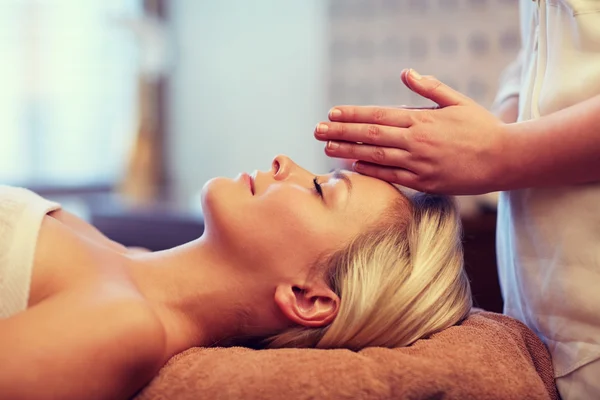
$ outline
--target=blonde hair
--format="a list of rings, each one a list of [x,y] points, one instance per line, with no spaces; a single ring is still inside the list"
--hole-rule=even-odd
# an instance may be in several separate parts
[[[451,198],[437,195],[415,194],[409,199],[404,196],[398,199],[376,226],[355,238],[344,248],[330,255],[317,265],[332,289],[341,298],[338,314],[330,326],[319,328],[294,327],[267,339],[266,346],[271,348],[292,347],[345,348],[356,350],[369,346],[392,347],[408,346],[417,340],[449,327],[466,318],[472,306],[470,285],[463,267],[463,255],[461,239],[461,225],[456,206]]]

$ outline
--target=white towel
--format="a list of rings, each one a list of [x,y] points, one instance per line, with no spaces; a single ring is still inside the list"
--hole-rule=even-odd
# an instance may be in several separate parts
[[[44,215],[60,208],[59,204],[49,201],[26,189],[0,185],[0,318],[7,318],[26,309],[28,303],[34,258],[38,235]]]

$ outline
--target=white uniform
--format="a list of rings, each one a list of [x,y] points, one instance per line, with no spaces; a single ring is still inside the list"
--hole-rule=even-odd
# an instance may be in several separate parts
[[[505,313],[522,321],[538,334],[547,345],[552,355],[557,385],[564,400],[579,399],[600,399],[600,183],[540,189],[528,189],[505,192],[500,195],[498,214],[497,248],[500,280],[505,304]],[[521,24],[523,48],[517,61],[506,70],[497,103],[512,95],[519,95],[519,121],[538,118],[600,94],[600,0],[521,0]],[[597,135],[600,141],[600,122]]]
[[[44,215],[49,212],[61,208],[58,204],[44,199],[36,194],[25,189],[0,185],[0,319],[9,317],[26,309],[28,303],[35,252],[38,235]]]

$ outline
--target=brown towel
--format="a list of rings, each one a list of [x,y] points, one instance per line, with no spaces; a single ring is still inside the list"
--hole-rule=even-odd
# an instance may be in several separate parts
[[[551,360],[546,348],[533,332],[519,322],[502,315],[485,312],[474,312],[465,322],[416,343],[409,347],[396,349],[368,348],[357,353],[345,350],[284,349],[276,350],[252,350],[244,348],[194,348],[173,357],[154,380],[139,394],[136,400],[152,400],[243,399],[247,400],[294,399],[441,399],[503,399],[559,399],[553,379]]]

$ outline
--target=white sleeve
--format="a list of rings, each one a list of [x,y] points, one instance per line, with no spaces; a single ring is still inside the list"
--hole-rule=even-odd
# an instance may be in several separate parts
[[[521,87],[521,79],[524,56],[524,52],[522,48],[515,60],[505,68],[501,75],[499,83],[499,88],[492,106],[492,110],[497,108],[505,101],[512,97],[518,97]]]

